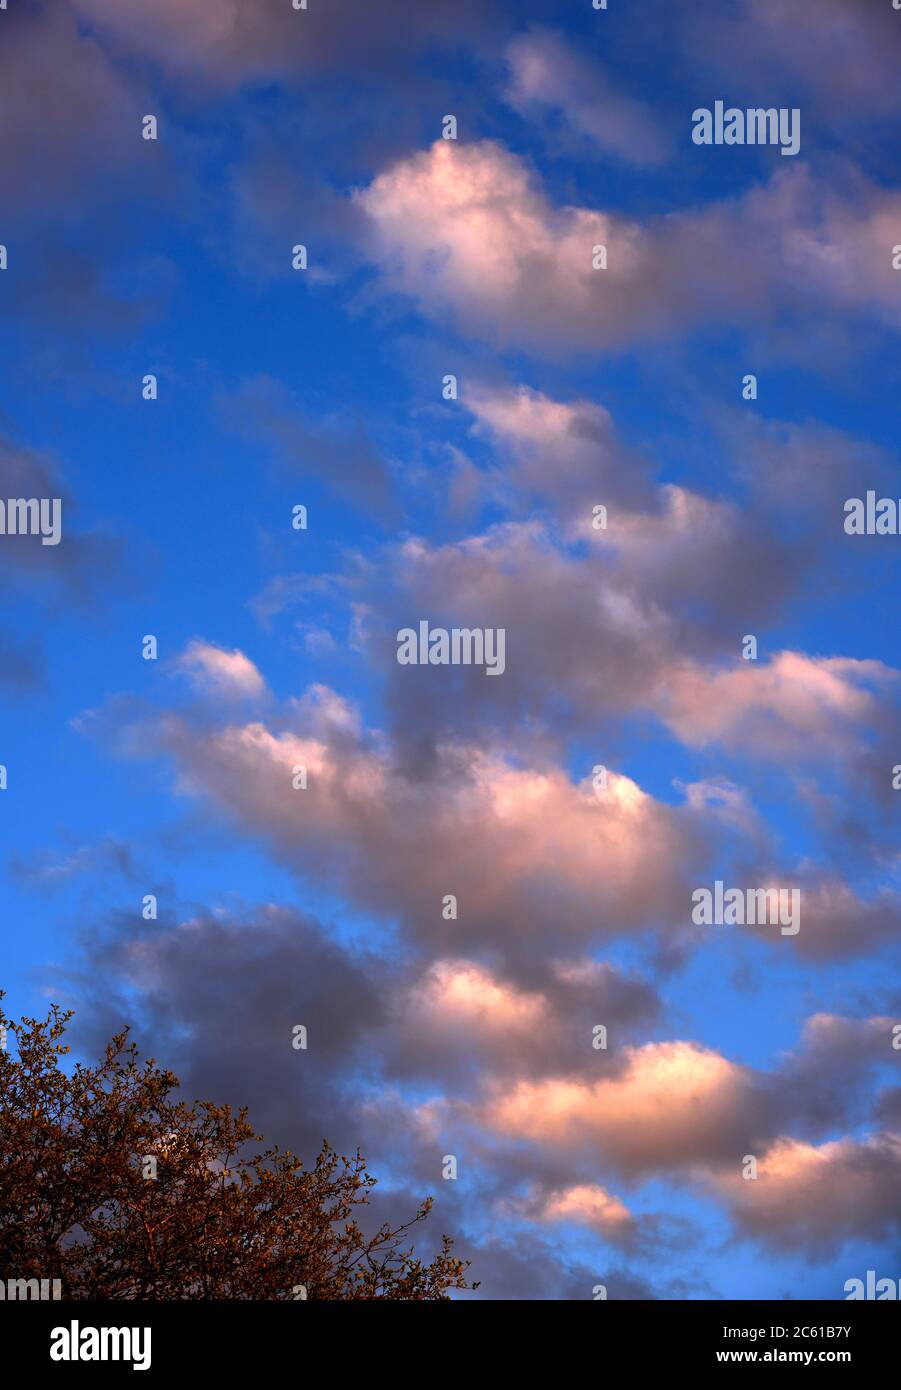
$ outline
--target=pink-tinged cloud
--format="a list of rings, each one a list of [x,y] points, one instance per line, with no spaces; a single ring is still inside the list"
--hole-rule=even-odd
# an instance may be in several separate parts
[[[590,781],[576,787],[560,771],[533,772],[509,765],[503,758],[465,747],[445,749],[446,778],[439,787],[411,782],[377,749],[331,742],[253,724],[195,735],[186,730],[169,743],[187,782],[268,839],[301,870],[334,881],[372,910],[404,913],[439,930],[444,894],[457,896],[459,919],[452,929],[456,941],[480,940],[483,930],[504,937],[545,931],[550,912],[575,936],[631,925],[672,907],[672,885],[681,879],[691,828],[680,826],[678,813],[657,803],[629,779],[610,773],[606,792],[596,792]],[[292,788],[292,771],[302,765],[309,779],[304,792]],[[655,843],[653,871],[647,863],[647,843]],[[437,842],[443,847],[439,858],[430,851]]]
[[[181,792],[202,797],[247,833],[264,841],[282,862],[371,912],[402,921],[420,937],[452,942],[455,953],[495,944],[514,954],[532,952],[553,933],[555,954],[571,952],[587,940],[684,921],[690,878],[716,832],[717,810],[704,814],[657,802],[634,781],[609,769],[606,787],[596,785],[591,769],[578,784],[556,766],[522,767],[500,751],[450,740],[438,749],[436,765],[426,774],[411,777],[381,734],[362,735],[352,710],[334,693],[319,687],[301,701],[288,702],[278,722],[216,723],[205,711],[192,718],[179,714],[95,721],[129,754],[169,756]],[[442,917],[445,895],[457,897],[457,920]]]
[[[697,749],[720,743],[728,747],[754,745],[755,750],[768,756],[805,756],[834,750],[836,745],[853,746],[873,720],[879,706],[879,695],[897,685],[899,674],[880,661],[836,657],[819,658],[784,650],[767,661],[737,661],[726,669],[709,669],[687,663],[670,669],[650,703],[682,742]]]
[[[602,405],[586,400],[562,401],[526,387],[497,387],[478,382],[468,385],[462,404],[474,417],[474,434],[489,441],[500,463],[493,477],[501,499],[516,508],[537,499],[544,501],[584,533],[591,531],[594,504],[605,504],[612,518],[610,525],[617,531],[623,513],[648,512],[655,508],[655,490],[648,480],[646,466],[619,438],[611,415]]]
[[[632,1173],[680,1168],[727,1149],[745,1131],[753,1084],[750,1073],[711,1050],[682,1040],[624,1048],[625,1064],[619,1074],[592,1080],[561,1077],[520,1084],[493,1095],[480,1112],[482,1123],[504,1135],[567,1148],[592,1147],[602,1159]]]
[[[246,697],[262,696],[266,689],[265,681],[254,663],[237,648],[229,651],[202,640],[193,640],[187,646],[177,664],[179,669],[186,673],[198,687],[218,694]]]
[[[505,95],[509,103],[527,119],[553,112],[568,130],[608,154],[637,165],[655,166],[664,159],[671,145],[646,106],[616,90],[603,71],[586,59],[558,33],[540,29],[516,37],[506,50],[510,76]]]
[[[491,141],[466,146],[440,139],[428,150],[398,162],[357,194],[357,201],[371,220],[371,251],[392,288],[415,297],[427,311],[456,317],[465,325],[498,340],[521,328],[534,337],[543,323],[545,332],[585,330],[596,306],[593,277],[607,275],[614,288],[632,283],[641,263],[642,231],[627,220],[580,208],[554,209],[523,162]],[[610,243],[610,268],[606,273],[592,270],[592,246]]]
[[[369,221],[365,252],[379,267],[387,288],[412,297],[426,314],[447,320],[497,346],[515,343],[542,352],[626,344],[708,322],[759,322],[776,305],[792,304],[820,313],[823,301],[874,314],[893,325],[901,318],[891,262],[892,230],[901,211],[901,194],[878,189],[855,177],[841,196],[818,185],[804,168],[779,172],[771,181],[734,199],[642,222],[600,209],[553,205],[527,164],[495,141],[465,144],[438,139],[431,148],[397,161],[354,196]],[[607,247],[606,269],[593,268],[597,246]]]
[[[561,536],[561,527],[539,519],[499,525],[460,541],[432,545],[418,537],[387,550],[380,571],[352,581],[370,604],[361,632],[369,659],[385,673],[395,726],[402,737],[439,739],[452,729],[465,738],[489,727],[507,733],[539,708],[551,734],[580,727],[593,730],[606,719],[649,707],[656,712],[655,693],[664,700],[668,672],[722,649],[735,650],[743,629],[738,624],[754,591],[758,612],[776,605],[786,576],[777,563],[784,548],[746,523],[738,509],[706,500],[675,486],[654,493],[650,511],[630,514],[613,501],[606,530],[592,528],[590,505],[599,492],[567,507],[572,538],[586,542],[577,549]],[[475,679],[472,673],[397,667],[394,632],[425,613],[434,623],[506,629],[506,668],[502,681]],[[754,566],[735,566],[735,550],[754,555]],[[768,593],[759,594],[758,571],[768,575]]]
[[[485,968],[471,961],[442,959],[433,964],[422,981],[410,991],[407,1002],[407,1021],[415,1026],[434,1030],[450,1039],[462,1032],[491,1041],[501,1038],[515,1045],[529,1039],[535,1030],[548,1028],[552,1022],[549,1002],[540,993],[529,993],[499,981]]]
[[[801,952],[821,959],[848,957],[876,950],[901,938],[901,893],[887,886],[867,897],[862,896],[834,873],[809,870],[799,877],[801,896],[803,927],[795,939]]]
[[[782,1137],[757,1158],[757,1178],[743,1178],[740,1163],[731,1172],[718,1172],[712,1179],[713,1189],[726,1201],[739,1230],[781,1250],[828,1251],[850,1240],[883,1239],[901,1225],[898,1191],[901,1184],[901,1135],[883,1134],[860,1139],[846,1138],[817,1146]]]
[[[393,1023],[392,1039],[386,1043],[396,1075],[443,1076],[462,1084],[488,1072],[491,1076],[547,1075],[563,1069],[580,1067],[591,1052],[594,1024],[600,1015],[619,1042],[633,1035],[637,1024],[644,1024],[660,1012],[657,994],[644,980],[622,973],[606,963],[583,957],[554,961],[550,970],[537,963],[525,982],[519,982],[476,960],[442,956],[396,992],[390,1006]]]
[[[633,1217],[623,1202],[599,1185],[585,1183],[549,1192],[539,1209],[539,1219],[546,1222],[571,1222],[591,1228],[607,1238],[617,1240],[624,1240],[634,1228]]]

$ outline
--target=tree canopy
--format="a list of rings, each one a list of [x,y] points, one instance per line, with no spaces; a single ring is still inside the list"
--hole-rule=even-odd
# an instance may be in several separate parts
[[[162,1300],[206,1299],[445,1300],[452,1289],[468,1289],[467,1262],[454,1255],[448,1235],[429,1264],[419,1260],[408,1243],[408,1232],[427,1218],[433,1199],[426,1198],[408,1223],[365,1234],[357,1219],[375,1182],[360,1154],[342,1157],[325,1141],[311,1169],[291,1152],[264,1144],[243,1110],[205,1100],[189,1104],[176,1097],[178,1078],[149,1059],[142,1062],[127,1028],[112,1038],[99,1065],[60,1066],[70,1047],[61,1041],[72,1014],[53,1004],[45,1021],[25,1017],[15,1025],[4,1014],[0,992],[0,1027],[16,1034],[18,1056],[0,1049],[0,1270],[7,1279],[60,1279],[63,1298]]]

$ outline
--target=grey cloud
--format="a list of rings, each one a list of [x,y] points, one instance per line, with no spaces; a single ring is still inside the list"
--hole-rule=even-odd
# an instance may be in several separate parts
[[[403,0],[386,0],[376,9],[345,0],[297,11],[280,0],[194,0],[188,5],[160,5],[157,0],[132,0],[126,11],[116,0],[76,0],[79,12],[114,49],[159,63],[184,81],[206,80],[213,88],[267,79],[286,79],[336,71],[357,73],[377,60],[387,75],[394,72],[412,54],[432,44],[458,44],[462,38],[493,28],[493,7],[470,0],[438,0],[412,10]]]
[[[80,1048],[92,1053],[125,1023],[133,1024],[133,1035],[145,1054],[157,1056],[179,1075],[186,1095],[249,1105],[252,1118],[266,1137],[288,1145],[310,1162],[324,1139],[354,1151],[360,1138],[353,1119],[353,1066],[367,1066],[367,1038],[383,1018],[386,970],[375,956],[349,952],[330,939],[318,921],[295,909],[264,906],[229,915],[206,912],[169,924],[119,914],[109,927],[83,935],[83,960],[56,975],[78,1002],[74,1037]],[[308,1050],[293,1049],[294,1025],[308,1028]]]
[[[34,638],[21,639],[8,631],[0,631],[0,682],[6,695],[17,697],[44,686],[46,677],[44,656],[39,644]]]
[[[0,535],[0,566],[14,584],[39,592],[45,591],[51,595],[64,593],[67,600],[80,604],[95,596],[122,569],[123,549],[117,537],[98,528],[92,531],[79,529],[76,499],[47,456],[0,437],[0,498],[60,498],[61,506],[61,539],[59,544],[46,546],[34,535]]]
[[[325,484],[357,508],[372,512],[384,520],[390,519],[395,511],[392,476],[386,461],[372,440],[364,423],[359,419],[346,423],[344,416],[312,422],[281,383],[262,375],[245,382],[234,394],[220,397],[220,406],[228,422],[249,440],[263,442],[278,460],[284,473],[295,481],[310,477]]]
[[[772,1157],[765,1156],[756,1181],[730,1180],[724,1189],[738,1230],[775,1251],[802,1251],[810,1260],[830,1254],[852,1241],[891,1242],[901,1229],[901,1218],[897,1198],[901,1169],[901,1137],[883,1133],[859,1141],[844,1139],[812,1152],[790,1144],[777,1145]]]
[[[98,873],[108,876],[115,873],[132,883],[139,881],[140,870],[135,857],[134,846],[111,833],[95,843],[81,844],[69,837],[70,842],[57,849],[45,849],[25,856],[13,855],[10,860],[10,873],[12,877],[31,887],[46,891],[53,891],[70,883],[77,878]]]
[[[826,127],[838,138],[864,121],[891,115],[901,102],[895,77],[901,54],[901,37],[891,5],[874,5],[865,0],[821,0],[813,16],[804,0],[743,0],[728,9],[707,5],[689,11],[682,38],[692,63],[727,76],[738,93],[754,92],[756,101],[764,83],[767,91],[791,89],[795,95],[792,104],[802,103],[816,114],[816,129]]]
[[[616,88],[602,67],[592,64],[560,34],[548,29],[533,29],[513,39],[506,52],[511,74],[506,93],[508,101],[527,118],[550,112],[557,116],[566,130],[581,138],[582,146],[590,146],[622,160],[642,166],[656,166],[671,152],[672,139],[665,135],[647,107]]]

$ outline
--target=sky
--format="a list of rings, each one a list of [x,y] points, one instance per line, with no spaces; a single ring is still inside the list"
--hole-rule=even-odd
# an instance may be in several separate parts
[[[842,1299],[849,1278],[901,1277],[901,989],[899,985],[901,741],[897,442],[901,396],[901,195],[897,159],[901,15],[888,0],[560,3],[240,0],[9,0],[0,25],[0,499],[61,499],[61,536],[0,534],[0,904],[7,1013],[42,1015],[53,1000],[71,1010],[74,1054],[90,1058],[122,1024],[196,1096],[247,1106],[263,1134],[312,1161],[322,1141],[364,1154],[378,1182],[372,1217],[406,1220],[428,1193],[436,1207],[416,1241],[425,1256],[447,1230],[481,1286],[461,1299]],[[399,662],[400,633],[421,624],[504,635],[504,666]],[[784,110],[800,142],[697,144],[695,112]],[[794,924],[705,921],[694,905],[720,881],[725,890],[798,892]],[[849,502],[889,498],[878,533],[848,530]]]

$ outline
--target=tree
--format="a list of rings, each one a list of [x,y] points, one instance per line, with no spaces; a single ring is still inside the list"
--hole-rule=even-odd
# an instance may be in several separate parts
[[[0,1027],[16,1032],[18,1057],[0,1049],[0,1270],[7,1279],[61,1279],[63,1298],[165,1300],[210,1299],[445,1300],[450,1289],[467,1289],[466,1263],[453,1255],[448,1235],[430,1264],[423,1264],[406,1245],[407,1232],[427,1217],[433,1201],[426,1198],[410,1222],[366,1236],[354,1218],[375,1184],[360,1155],[341,1157],[325,1141],[313,1168],[306,1169],[299,1158],[276,1147],[255,1151],[262,1140],[242,1110],[207,1102],[186,1103],[172,1098],[179,1079],[149,1059],[142,1064],[126,1029],[112,1038],[98,1067],[77,1064],[68,1075],[59,1064],[70,1048],[60,1041],[72,1013],[53,1005],[46,1020],[23,1018],[17,1026],[4,1016],[0,991]]]

